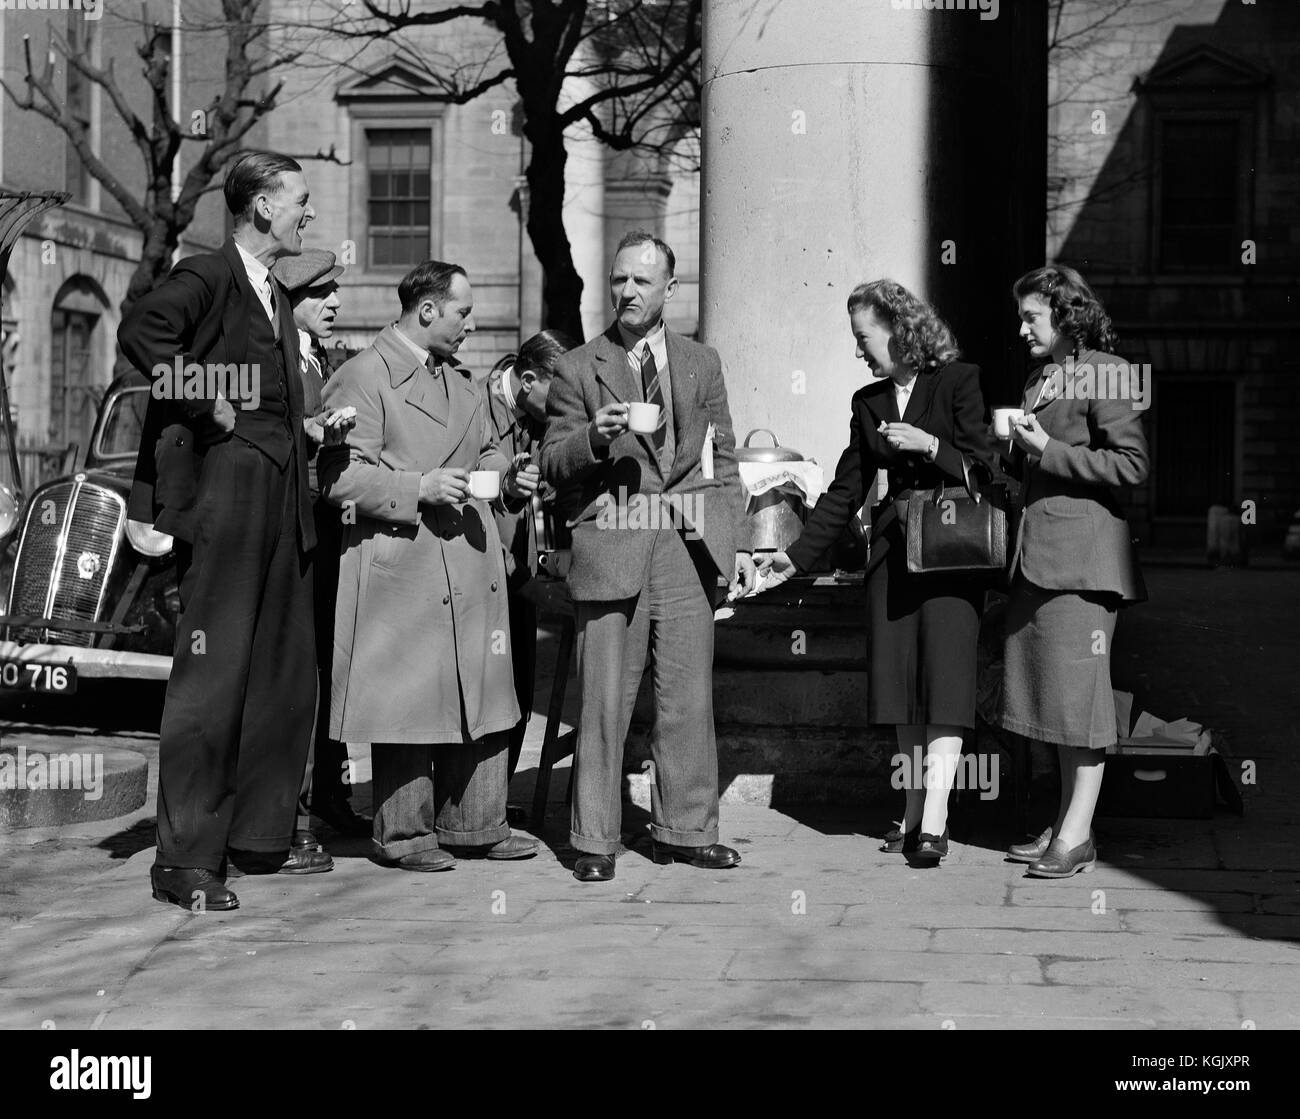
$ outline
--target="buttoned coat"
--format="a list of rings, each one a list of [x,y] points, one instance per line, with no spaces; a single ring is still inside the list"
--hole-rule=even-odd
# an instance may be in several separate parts
[[[348,456],[332,455],[319,466],[323,496],[343,510],[344,534],[337,604],[330,734],[347,742],[457,743],[514,727],[520,717],[513,684],[506,585],[501,546],[489,503],[478,499],[455,505],[420,505],[418,498],[421,474],[437,468],[506,471],[510,464],[496,446],[483,396],[460,367],[443,365],[446,392],[391,325],[364,351],[337,369],[324,388],[325,408],[356,407],[356,424],[348,437]]]
[[[1140,402],[1104,388],[1075,393],[1063,377],[1054,395],[1039,399],[1048,366],[1029,379],[1024,406],[1032,410],[1050,440],[1039,461],[1017,450],[1012,460],[1022,477],[1024,505],[1012,567],[1033,584],[1048,590],[1112,592],[1126,603],[1145,601],[1146,595],[1129,527],[1111,487],[1142,484],[1150,470]],[[1126,365],[1118,357],[1087,350],[1076,359],[1075,370],[1088,365],[1111,381],[1107,369]]]
[[[676,452],[665,475],[649,437],[626,431],[600,449],[592,448],[588,425],[606,403],[641,401],[644,389],[630,367],[615,324],[601,335],[560,358],[548,394],[548,423],[541,453],[542,474],[557,491],[557,503],[573,530],[572,561],[567,583],[575,601],[608,601],[631,597],[643,589],[655,534],[636,527],[636,516],[678,516],[689,537],[699,536],[719,574],[731,582],[738,543],[743,540],[744,500],[736,459],[734,433],[719,356],[714,350],[665,329]],[[705,478],[701,458],[707,426],[714,424],[714,478]],[[651,514],[647,497],[672,497]],[[644,509],[633,509],[632,497]]]

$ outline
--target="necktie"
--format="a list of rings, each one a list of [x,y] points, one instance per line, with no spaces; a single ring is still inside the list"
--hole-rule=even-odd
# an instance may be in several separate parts
[[[269,275],[265,282],[268,298],[268,303],[270,311],[270,318],[274,336],[277,341],[280,339],[280,325],[278,319],[278,312],[274,286]]]
[[[445,377],[441,371],[441,364],[431,353],[426,362],[426,367],[433,377],[437,388],[441,389],[441,397],[444,399],[449,399],[449,391]]]
[[[652,437],[656,452],[662,451],[666,437],[666,414],[663,395],[656,362],[649,343],[644,346],[640,362],[641,375],[645,402],[658,405],[660,409],[658,425]]]

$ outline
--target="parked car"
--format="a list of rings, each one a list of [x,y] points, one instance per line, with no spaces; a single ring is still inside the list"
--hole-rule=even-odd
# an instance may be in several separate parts
[[[85,459],[79,469],[40,486],[29,496],[21,512],[4,617],[0,617],[0,691],[74,692],[79,678],[165,679],[169,676],[179,601],[172,537],[127,517],[127,502],[150,390],[149,381],[134,371],[118,377],[105,392]]]

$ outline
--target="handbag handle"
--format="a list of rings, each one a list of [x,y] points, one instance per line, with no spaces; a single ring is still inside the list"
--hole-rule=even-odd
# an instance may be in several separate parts
[[[982,495],[973,476],[977,469],[981,471],[986,475],[985,481],[990,483],[993,479],[992,471],[984,463],[972,459],[962,452],[963,485],[968,496],[978,505],[982,499]],[[934,489],[934,498],[933,503],[935,507],[939,506],[947,487],[939,486]]]

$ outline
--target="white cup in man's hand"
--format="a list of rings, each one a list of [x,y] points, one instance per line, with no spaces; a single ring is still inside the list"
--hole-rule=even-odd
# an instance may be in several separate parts
[[[995,435],[1001,439],[1011,439],[1013,425],[1024,420],[1025,414],[1024,409],[1011,407],[1002,407],[993,409],[993,425]]]
[[[480,500],[494,500],[500,495],[501,477],[500,472],[489,470],[480,470],[469,472],[469,491],[472,498]]]
[[[629,405],[628,427],[632,432],[640,434],[653,434],[658,426],[660,414],[660,406],[653,403],[634,402]]]

